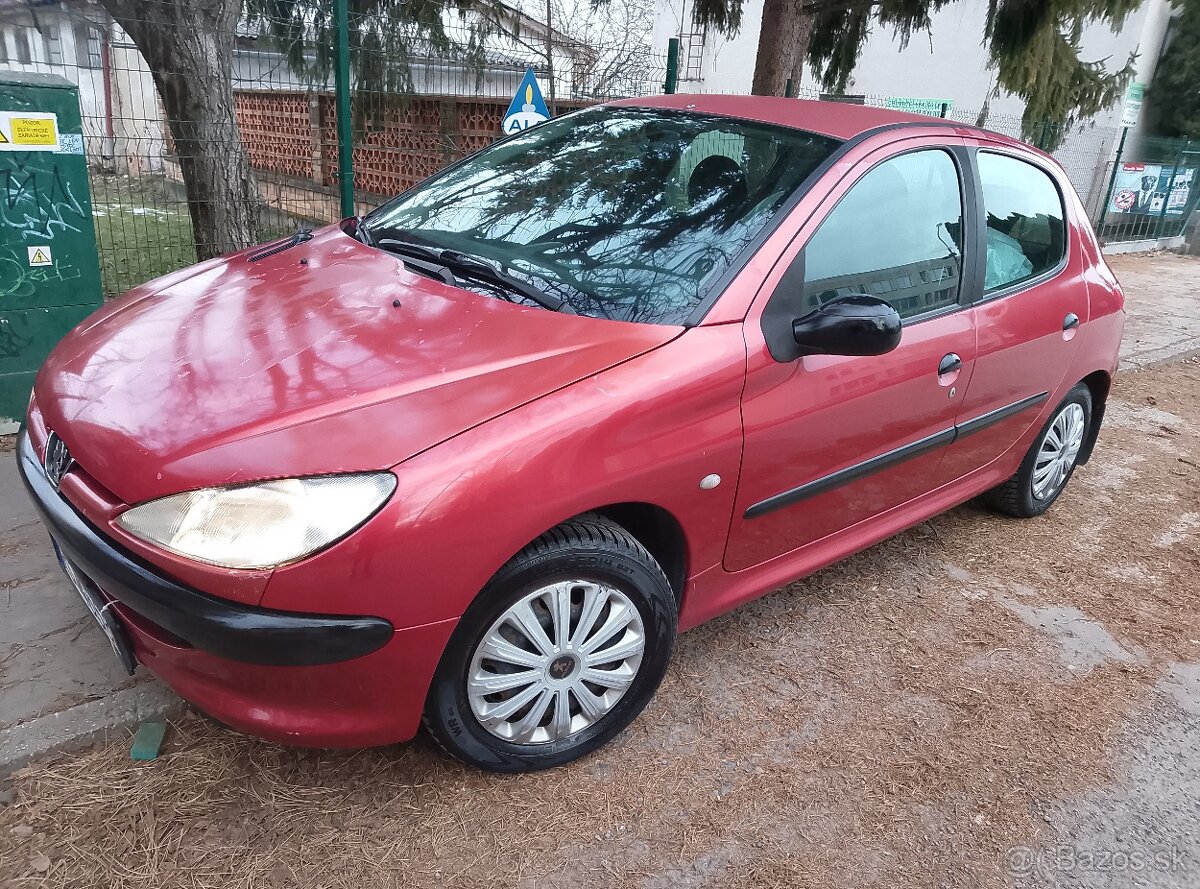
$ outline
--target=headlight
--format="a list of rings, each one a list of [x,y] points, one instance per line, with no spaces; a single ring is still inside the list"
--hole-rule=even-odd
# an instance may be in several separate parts
[[[118,524],[133,535],[175,553],[221,567],[247,569],[271,568],[298,560],[338,540],[363,523],[388,500],[397,485],[393,474],[384,472],[287,479],[234,486],[209,488],[168,496],[133,507],[116,518]]]

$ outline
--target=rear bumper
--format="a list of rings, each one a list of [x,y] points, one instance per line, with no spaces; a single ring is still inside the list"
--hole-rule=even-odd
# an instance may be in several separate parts
[[[335,663],[361,657],[380,649],[393,638],[393,626],[384,618],[302,614],[249,606],[213,597],[170,579],[96,530],[51,486],[25,431],[18,439],[17,454],[20,473],[32,499],[58,546],[99,588],[129,611],[139,614],[192,647],[222,658],[249,664],[280,666],[305,666]]]

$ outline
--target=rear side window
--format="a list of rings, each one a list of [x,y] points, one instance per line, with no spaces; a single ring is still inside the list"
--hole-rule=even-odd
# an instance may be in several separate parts
[[[876,166],[852,187],[830,213],[805,248],[805,313],[844,295],[865,294],[887,300],[903,318],[911,318],[958,303],[963,218],[961,189],[956,165],[948,153],[938,148],[899,155]]]
[[[1049,175],[1032,164],[1004,155],[980,152],[978,160],[986,217],[987,250],[984,292],[994,292],[1035,278],[1057,267],[1064,257],[1066,248],[1065,212],[1060,192]]]

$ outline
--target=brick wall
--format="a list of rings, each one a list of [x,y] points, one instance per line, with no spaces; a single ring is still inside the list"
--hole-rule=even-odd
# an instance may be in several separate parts
[[[491,143],[501,136],[501,122],[509,101],[455,96],[420,96],[403,103],[397,102],[368,115],[364,132],[355,135],[354,164],[357,190],[388,197],[406,189],[450,163]],[[310,180],[325,187],[337,185],[338,151],[334,97],[329,94],[276,91],[236,91],[235,106],[243,141],[255,169],[285,177]],[[560,111],[583,103],[559,103]]]

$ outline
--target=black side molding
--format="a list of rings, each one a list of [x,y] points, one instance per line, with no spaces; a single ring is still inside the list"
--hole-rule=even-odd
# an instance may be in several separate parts
[[[743,513],[746,519],[755,518],[886,469],[898,463],[918,456],[938,447],[948,445],[962,437],[973,434],[1025,410],[1043,404],[1048,398],[1050,393],[1044,392],[994,410],[916,441],[770,497],[752,505]]]
[[[895,464],[915,457],[934,449],[951,443],[955,437],[955,430],[950,428],[919,440],[773,496],[749,507],[744,514],[746,519],[754,518],[883,470]]]
[[[382,647],[393,637],[393,626],[384,618],[292,613],[244,605],[204,594],[168,577],[94,528],[50,485],[25,430],[21,430],[16,454],[21,477],[47,528],[64,555],[108,595],[198,649],[231,660],[262,665],[301,666],[335,663],[366,655]]]
[[[1049,393],[1043,392],[994,410],[955,426],[957,432],[956,439],[972,434],[986,428],[1025,410],[1042,404],[1048,399]]]

